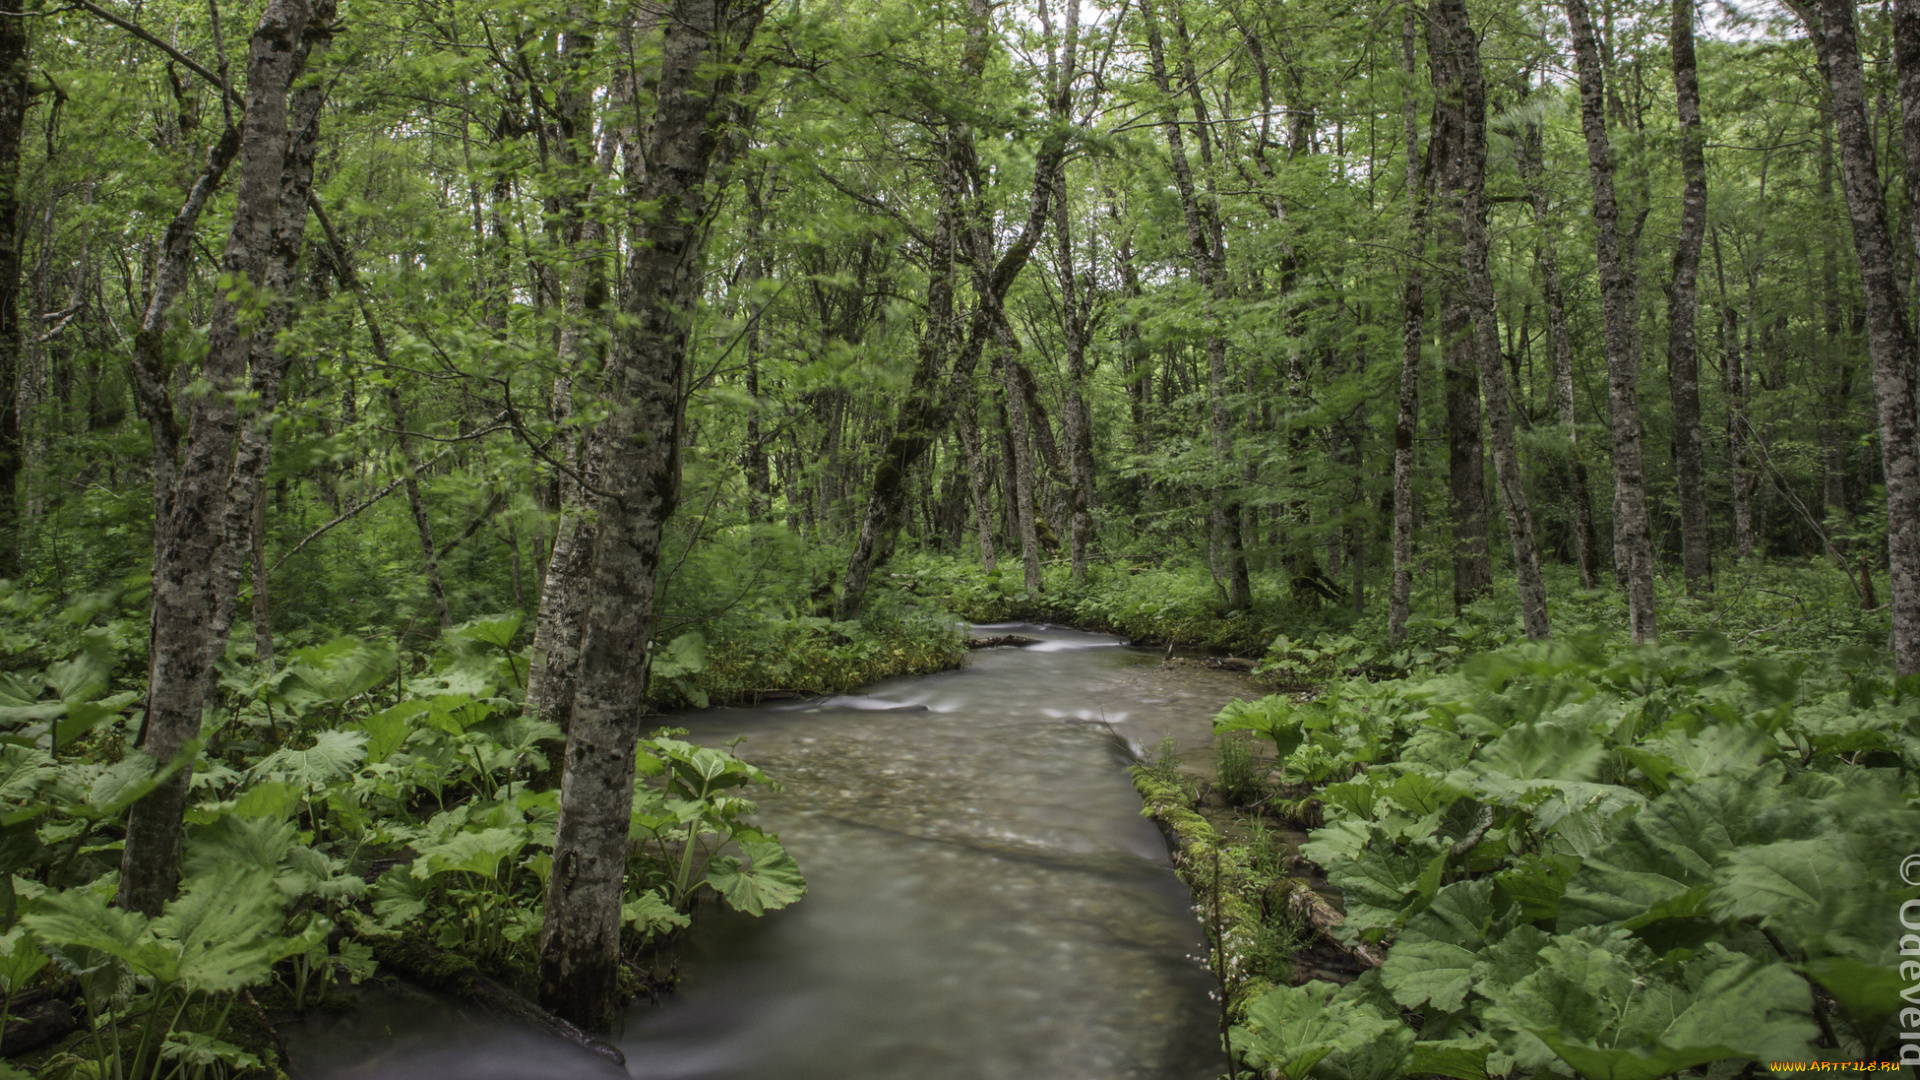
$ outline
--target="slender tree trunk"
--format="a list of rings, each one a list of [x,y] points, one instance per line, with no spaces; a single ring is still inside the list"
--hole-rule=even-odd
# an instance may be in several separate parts
[[[1724,365],[1724,380],[1727,399],[1727,427],[1736,559],[1750,559],[1755,551],[1751,495],[1754,488],[1746,446],[1748,422],[1746,417],[1747,359],[1743,346],[1741,320],[1727,290],[1718,228],[1713,233],[1716,276],[1721,310],[1719,333]]]
[[[969,490],[974,514],[983,571],[993,573],[997,567],[993,523],[993,512],[989,490],[989,474],[981,444],[981,434],[978,423],[976,398],[970,387],[959,395],[958,427],[966,462]]]
[[[1707,182],[1693,35],[1694,0],[1671,0],[1671,48],[1679,129],[1679,155],[1684,181],[1680,230],[1672,261],[1672,277],[1668,293],[1669,375],[1673,414],[1677,491],[1682,528],[1684,576],[1689,594],[1697,597],[1712,593],[1711,539],[1707,514],[1704,451],[1698,383],[1698,360],[1695,325],[1698,312],[1697,277],[1706,225]]]
[[[1586,0],[1566,0],[1578,70],[1582,124],[1588,150],[1609,380],[1609,402],[1613,455],[1616,565],[1622,568],[1629,605],[1630,634],[1635,642],[1654,641],[1659,635],[1655,608],[1653,556],[1645,493],[1643,435],[1638,393],[1637,303],[1631,268],[1625,256],[1610,143],[1606,123],[1606,95],[1599,50]]]
[[[574,378],[599,366],[596,332],[603,328],[609,295],[604,228],[596,215],[583,212],[598,186],[607,183],[620,149],[634,136],[632,72],[621,72],[613,79],[597,157],[588,186],[566,189],[557,211],[575,256],[566,279],[563,321],[558,350],[563,367],[552,388],[552,419],[564,439],[563,461],[567,468],[556,481],[558,518],[551,551],[542,569],[526,693],[526,710],[566,731],[570,724],[578,672],[580,642],[590,598],[595,522],[587,491],[595,463],[573,418]],[[588,158],[593,102],[590,87],[583,86],[598,41],[584,19],[571,23],[563,39],[569,91],[555,96],[556,122],[567,135],[558,145],[565,169],[579,170]],[[656,30],[659,11],[638,5],[618,31],[622,55],[633,55],[633,40]]]
[[[1091,513],[1094,484],[1094,463],[1091,438],[1091,418],[1087,403],[1086,352],[1089,338],[1090,300],[1075,270],[1071,210],[1065,180],[1065,169],[1056,172],[1053,200],[1057,254],[1057,273],[1067,366],[1067,381],[1062,433],[1067,444],[1071,580],[1083,584],[1087,574],[1088,548],[1092,533]],[[1070,19],[1077,14],[1077,4],[1069,4]]]
[[[606,366],[608,414],[594,432],[598,521],[587,610],[565,757],[552,872],[540,947],[541,999],[547,1007],[583,1026],[604,1027],[616,1012],[622,900],[636,748],[648,695],[654,600],[664,527],[679,499],[685,365],[713,196],[708,176],[727,139],[720,125],[730,114],[739,63],[766,9],[761,1],[675,0],[666,18],[651,122],[627,158],[626,200],[636,219],[624,283],[623,318],[615,331]]]
[[[1003,325],[999,333],[1000,371],[1006,396],[1008,424],[1008,443],[1013,450],[1012,494],[1024,573],[1024,587],[1029,598],[1039,596],[1044,587],[1036,522],[1035,496],[1037,481],[1034,465],[1027,404],[1017,373],[1019,347],[1010,328]]]
[[[1436,199],[1445,199],[1446,212],[1435,213],[1434,265],[1445,269],[1436,283],[1441,287],[1439,318],[1448,428],[1449,486],[1453,536],[1454,600],[1457,612],[1487,593],[1492,579],[1487,537],[1487,502],[1481,408],[1480,367],[1475,325],[1475,307],[1464,272],[1469,254],[1465,225],[1465,189],[1471,169],[1468,122],[1450,16],[1436,6],[1429,11],[1429,63],[1436,94],[1430,127],[1429,166],[1434,176]]]
[[[252,574],[251,618],[255,644],[256,664],[265,672],[270,674],[276,669],[270,618],[269,585],[265,550],[266,532],[265,510],[266,498],[260,497],[255,499],[252,526],[251,563]]]
[[[1426,182],[1418,147],[1416,13],[1410,4],[1403,9],[1401,52],[1403,75],[1403,123],[1405,143],[1405,186],[1409,219],[1408,240],[1409,256],[1402,282],[1402,343],[1398,406],[1394,438],[1392,549],[1393,563],[1389,605],[1389,639],[1400,640],[1409,617],[1413,575],[1415,442],[1418,422],[1418,394],[1425,335],[1425,306],[1424,285]]]
[[[1528,121],[1518,141],[1516,159],[1520,174],[1527,188],[1539,237],[1537,253],[1552,363],[1552,400],[1567,443],[1569,518],[1575,546],[1575,560],[1583,589],[1595,588],[1595,541],[1588,471],[1579,443],[1573,373],[1573,353],[1563,284],[1550,222],[1550,203],[1544,180],[1544,137],[1540,123]]]
[[[1876,164],[1872,128],[1867,114],[1852,0],[1818,0],[1817,17],[1806,18],[1830,90],[1845,192],[1867,308],[1867,329],[1887,497],[1892,641],[1896,670],[1901,675],[1920,673],[1920,443],[1916,443],[1915,334],[1906,309]],[[1903,106],[1910,116],[1903,128],[1903,145],[1910,174],[1920,173],[1920,124],[1913,121],[1913,112],[1920,109],[1920,24],[1912,0],[1901,0],[1896,10],[1896,56]]]
[[[268,326],[243,329],[242,316],[250,301],[235,290],[216,294],[200,381],[207,387],[188,404],[185,434],[175,444],[173,408],[161,377],[159,339],[166,308],[184,279],[193,222],[211,189],[204,174],[174,224],[180,243],[163,252],[135,366],[154,433],[156,502],[148,708],[138,743],[157,764],[174,760],[197,735],[224,633],[217,633],[224,593],[230,621],[232,592],[225,592],[227,563],[236,575],[242,560],[224,549],[244,543],[252,505],[236,506],[231,484],[252,480],[255,460],[235,460],[243,438],[234,396],[246,386],[257,331],[270,348],[274,298],[267,294]],[[233,280],[268,285],[274,278],[276,257],[285,257],[281,218],[289,145],[289,88],[304,64],[310,30],[322,34],[333,12],[313,10],[304,0],[270,0],[250,40],[245,111],[236,147],[242,160],[234,213],[221,270]],[[156,914],[177,887],[179,834],[192,769],[182,768],[130,809],[117,903],[129,909]],[[237,511],[242,528],[236,536],[230,517]]]
[[[396,438],[404,471],[403,482],[421,549],[423,575],[430,598],[434,605],[439,628],[443,632],[451,626],[451,615],[438,565],[438,555],[431,523],[421,493],[419,478],[420,465],[408,428],[409,420],[398,389],[397,373],[390,373],[393,377],[386,390],[388,407],[396,428]]]
[[[27,110],[30,103],[28,58],[30,21],[21,0],[0,0],[0,580],[17,575],[23,538],[18,533],[18,484],[23,452],[17,398],[23,372],[24,338],[19,309],[22,280],[21,203],[21,161]]]
[[[1514,559],[1523,624],[1530,640],[1542,640],[1551,634],[1531,512],[1519,464],[1506,375],[1502,367],[1491,273],[1485,190],[1486,140],[1486,99],[1478,48],[1464,0],[1434,0],[1429,10],[1429,55],[1436,95],[1434,134],[1438,189],[1445,192],[1451,213],[1440,218],[1441,251],[1454,258],[1440,261],[1448,270],[1443,318],[1450,335],[1447,350],[1468,353],[1477,366],[1504,518]],[[1454,335],[1467,337],[1463,347],[1451,340]],[[1483,524],[1480,554],[1485,559]]]
[[[1844,439],[1851,388],[1851,343],[1843,340],[1843,323],[1835,232],[1823,228],[1820,232],[1821,318],[1824,348],[1815,361],[1827,377],[1819,379],[1822,395],[1819,436],[1823,451],[1822,538],[1829,556],[1845,567],[1848,542],[1832,534],[1850,520],[1846,499]],[[1822,125],[1817,171],[1818,192],[1822,211],[1836,210],[1832,137],[1828,125]],[[1839,213],[1828,219],[1837,230]]]

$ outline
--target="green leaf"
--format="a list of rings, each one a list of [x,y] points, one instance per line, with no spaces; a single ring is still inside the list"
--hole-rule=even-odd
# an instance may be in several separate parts
[[[1906,1004],[1900,993],[1910,985],[1894,968],[1872,964],[1850,957],[1828,957],[1807,962],[1800,968],[1834,996],[1854,1019],[1858,1028],[1869,1035],[1889,1020]]]
[[[706,883],[714,887],[733,909],[754,916],[789,905],[804,896],[806,888],[804,877],[792,856],[777,841],[747,841],[740,846],[752,864],[743,868],[739,859],[728,857],[715,860],[706,875]]]
[[[644,939],[673,928],[684,928],[690,925],[691,920],[685,915],[677,911],[662,898],[657,890],[649,890],[622,904],[621,923],[632,927]]]
[[[365,759],[368,736],[364,732],[333,729],[319,732],[313,746],[303,749],[283,748],[268,756],[249,771],[249,776],[289,782],[306,789],[318,788],[352,775]]]
[[[1601,740],[1584,727],[1542,722],[1515,725],[1480,752],[1478,764],[1484,772],[1506,778],[1594,781],[1607,755]]]
[[[238,1047],[202,1032],[177,1031],[168,1035],[161,1049],[161,1058],[180,1062],[199,1070],[222,1063],[235,1071],[258,1067],[261,1061],[257,1056]]]
[[[178,949],[178,979],[190,989],[212,993],[231,993],[265,978],[272,966],[268,937],[281,925],[280,896],[268,873],[246,866],[228,866],[215,873],[187,880],[178,898],[168,904],[151,926],[153,937]]]
[[[1718,777],[1674,788],[1640,812],[1620,821],[1612,828],[1612,842],[1584,862],[1569,883],[1558,913],[1562,930],[1611,923],[1637,928],[1661,919],[1701,915],[1713,883],[1715,867],[1724,854],[1754,838],[1771,809],[1771,787]]]
[[[404,745],[414,729],[412,721],[429,709],[429,703],[415,699],[410,699],[366,718],[361,725],[367,736],[365,763],[377,764],[385,761],[397,750]]]
[[[48,958],[38,947],[37,943],[25,928],[16,926],[0,938],[0,994],[10,995],[18,993],[49,963]]]
[[[1439,941],[1398,942],[1389,952],[1381,971],[1383,981],[1392,993],[1394,1000],[1404,1007],[1414,1008],[1430,1002],[1434,1008],[1444,1012],[1451,1012],[1460,1009],[1473,983],[1472,973],[1479,958],[1477,953],[1453,944]]]
[[[1358,1054],[1371,1049],[1383,1059],[1368,1063],[1399,1069],[1412,1051],[1413,1033],[1396,1017],[1389,1019],[1367,1004],[1340,996],[1340,988],[1317,980],[1299,987],[1278,987],[1248,1006],[1245,1025],[1235,1027],[1230,1034],[1231,1045],[1256,1069],[1267,1070],[1287,1080],[1302,1080],[1331,1056]]]
[[[269,781],[252,785],[233,801],[232,813],[240,817],[286,819],[299,807],[306,790],[286,781]]]
[[[698,632],[690,632],[675,638],[665,649],[656,649],[652,658],[651,673],[656,676],[671,679],[701,672],[706,668],[706,642],[704,636]]]
[[[1489,1021],[1530,1033],[1554,1055],[1588,1080],[1654,1080],[1673,1072],[1728,1058],[1809,1060],[1813,1055],[1808,1042],[1817,1035],[1806,984],[1783,964],[1755,961],[1713,944],[1681,969],[1679,979],[1653,965],[1651,953],[1620,930],[1611,934],[1559,935],[1540,952],[1539,970],[1497,993],[1497,1002],[1486,1014]]]
[[[1435,1075],[1460,1080],[1487,1080],[1487,1060],[1493,1044],[1491,1039],[1481,1033],[1472,1038],[1453,1039],[1429,1042],[1420,1041],[1413,1044],[1408,1058],[1406,1072],[1412,1075]]]
[[[457,833],[442,843],[419,846],[412,870],[413,877],[425,880],[439,874],[450,872],[465,872],[487,877],[495,876],[502,861],[516,855],[526,843],[526,836],[520,831],[503,828],[491,828],[480,831]]]

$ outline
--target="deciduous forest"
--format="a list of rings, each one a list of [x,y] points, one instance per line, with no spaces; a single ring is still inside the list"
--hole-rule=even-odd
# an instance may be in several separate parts
[[[277,1026],[391,978],[485,1006],[597,1054],[634,999],[672,995],[675,948],[703,920],[804,908],[811,865],[755,815],[787,777],[680,725],[701,709],[834,694],[967,663],[970,621],[1062,624],[1247,674],[1208,748],[1141,748],[1132,783],[1166,831],[1206,941],[1218,1075],[1324,1079],[1733,1076],[1810,1061],[1920,1061],[1913,1013],[1920,721],[1920,0],[1003,0],[0,0],[0,999],[5,1075],[156,1079],[272,1075],[290,1066]]]

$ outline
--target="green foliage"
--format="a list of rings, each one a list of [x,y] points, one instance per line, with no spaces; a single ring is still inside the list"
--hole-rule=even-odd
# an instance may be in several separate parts
[[[1683,645],[1614,649],[1593,638],[1513,646],[1473,657],[1439,675],[1387,683],[1336,682],[1311,704],[1276,699],[1223,712],[1220,725],[1303,732],[1285,764],[1289,778],[1322,774],[1326,821],[1302,848],[1345,893],[1344,941],[1389,946],[1383,967],[1349,987],[1280,988],[1249,1009],[1235,1042],[1250,1063],[1294,1076],[1439,1074],[1471,1080],[1517,1073],[1568,1072],[1594,1080],[1648,1080],[1720,1061],[1810,1060],[1823,1052],[1866,1058],[1891,1053],[1895,950],[1884,912],[1919,893],[1896,876],[1903,844],[1920,825],[1920,688],[1879,679],[1846,655],[1809,659],[1767,650],[1736,652],[1720,639],[1702,635]],[[1828,1044],[1815,1016],[1815,988],[1841,1004],[1824,1018],[1838,1045]],[[1402,1009],[1422,1015],[1417,1031],[1401,1024]]]
[[[80,979],[88,1022],[84,1038],[50,1057],[49,1069],[167,1080],[177,1070],[223,1076],[255,1065],[265,1048],[231,1042],[225,1021],[239,991],[277,983],[296,1009],[322,1004],[335,987],[373,973],[373,940],[403,934],[451,950],[498,977],[525,983],[534,967],[559,802],[549,753],[559,729],[522,713],[526,665],[518,617],[476,619],[453,629],[429,653],[405,652],[394,641],[334,635],[318,644],[287,649],[273,673],[229,658],[202,743],[160,769],[135,747],[137,684],[115,693],[115,683],[137,672],[112,632],[98,625],[64,637],[30,623],[9,624],[16,639],[29,643],[28,663],[6,674],[10,693],[43,687],[46,694],[0,719],[0,882],[22,882],[0,910],[0,997],[54,976]],[[665,732],[644,742],[635,797],[635,841],[622,917],[626,951],[633,956],[683,929],[702,894],[753,916],[791,904],[805,894],[800,868],[774,837],[754,827],[748,789],[772,781],[728,750],[696,746]],[[179,768],[193,770],[181,895],[155,920],[110,906],[125,808]],[[667,679],[700,679],[698,634],[665,648]],[[86,738],[48,739],[49,725],[96,703]],[[905,617],[859,632],[880,643]],[[927,643],[952,649],[949,631]]]

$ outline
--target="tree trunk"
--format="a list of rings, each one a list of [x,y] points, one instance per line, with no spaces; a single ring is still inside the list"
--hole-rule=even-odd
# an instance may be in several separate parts
[[[1029,413],[1018,375],[1017,343],[1010,328],[1003,325],[1000,331],[1000,370],[1006,395],[1008,426],[1008,444],[1012,449],[1012,497],[1015,521],[1021,549],[1025,593],[1030,598],[1039,596],[1044,588],[1036,523],[1035,491],[1037,484],[1029,427]]]
[[[244,439],[234,398],[247,384],[249,362],[271,349],[276,309],[284,321],[284,306],[266,292],[268,315],[243,329],[245,310],[253,301],[233,289],[216,294],[201,380],[207,387],[189,403],[186,431],[176,444],[173,411],[161,374],[159,338],[166,308],[185,276],[192,226],[211,189],[204,174],[168,232],[181,243],[163,251],[135,365],[155,443],[154,473],[156,493],[148,708],[138,744],[158,765],[172,761],[196,738],[233,602],[228,570],[236,586],[252,511],[243,491],[265,465],[258,435]],[[333,15],[329,4],[317,11],[302,0],[270,0],[250,40],[245,110],[236,148],[241,160],[234,215],[220,272],[263,290],[288,279],[299,245],[286,243],[283,208],[289,159],[289,91],[314,40],[323,38]],[[156,914],[177,887],[179,834],[192,769],[182,768],[130,809],[117,903],[129,909]],[[248,427],[256,433],[272,414],[270,396]]]
[[[252,574],[251,591],[251,618],[255,644],[256,663],[263,672],[270,674],[275,671],[275,658],[271,631],[268,570],[265,556],[266,526],[265,517],[266,499],[262,497],[255,499],[252,526],[251,563]]]
[[[1743,345],[1741,320],[1727,290],[1718,228],[1713,233],[1716,275],[1721,311],[1719,330],[1724,366],[1724,380],[1727,399],[1727,432],[1730,458],[1731,494],[1734,513],[1735,557],[1744,561],[1754,555],[1754,532],[1751,496],[1755,485],[1746,447],[1749,423],[1746,416],[1747,376],[1747,351]],[[1749,306],[1752,302],[1752,289],[1749,285]]]
[[[1452,212],[1439,218],[1440,265],[1447,268],[1442,321],[1448,334],[1447,353],[1466,352],[1477,366],[1503,513],[1514,560],[1523,624],[1530,640],[1543,640],[1551,634],[1531,514],[1518,457],[1506,375],[1502,367],[1491,272],[1485,189],[1486,141],[1485,92],[1477,41],[1463,0],[1435,0],[1429,10],[1429,58],[1436,95],[1433,143],[1437,167],[1437,191],[1444,191]],[[1481,560],[1486,558],[1483,516],[1479,538]],[[1467,337],[1464,345],[1456,344],[1457,336]]]
[[[1564,290],[1550,218],[1550,202],[1544,179],[1544,131],[1538,121],[1527,121],[1518,142],[1516,158],[1519,173],[1527,189],[1538,234],[1538,259],[1552,368],[1552,400],[1567,442],[1569,516],[1582,588],[1595,588],[1595,542],[1588,472],[1579,444],[1573,373],[1573,353]]]
[[[1565,0],[1577,62],[1583,129],[1588,150],[1609,380],[1609,404],[1613,454],[1615,563],[1623,572],[1629,607],[1629,629],[1635,643],[1658,638],[1654,591],[1654,566],[1645,492],[1642,425],[1638,399],[1637,304],[1631,268],[1623,252],[1620,213],[1614,187],[1612,153],[1606,125],[1606,92],[1599,52],[1586,0]]]
[[[870,574],[889,560],[904,513],[907,477],[951,412],[957,396],[966,393],[981,351],[1006,319],[1001,307],[1009,288],[1026,265],[1047,224],[1056,178],[1067,148],[1065,128],[1070,97],[1062,96],[1051,102],[1050,113],[1057,127],[1040,145],[1022,229],[1004,251],[995,256],[1000,224],[986,205],[988,175],[978,158],[971,130],[962,125],[946,134],[943,194],[953,196],[952,213],[942,217],[953,230],[952,250],[972,271],[975,299],[965,340],[944,380],[938,378],[950,332],[934,344],[942,346],[934,353],[925,335],[913,383],[880,456],[836,611],[839,618],[851,618],[861,610]],[[970,81],[977,79],[987,64],[991,9],[987,0],[969,0],[968,41],[962,66]],[[971,200],[960,199],[963,184],[974,192]]]
[[[1389,605],[1389,638],[1396,641],[1402,637],[1410,612],[1414,548],[1414,481],[1419,382],[1425,334],[1424,263],[1426,182],[1418,147],[1416,13],[1410,4],[1402,12],[1403,121],[1405,144],[1405,186],[1409,219],[1408,242],[1409,255],[1402,282],[1402,343],[1398,406],[1394,438],[1392,549],[1393,563]]]
[[[1865,104],[1852,0],[1818,0],[1818,17],[1807,20],[1832,97],[1834,126],[1841,157],[1844,187],[1866,303],[1868,340],[1887,497],[1892,641],[1896,670],[1901,675],[1920,673],[1920,443],[1916,443],[1915,336],[1905,308],[1883,194],[1876,170],[1873,136]],[[1908,120],[1903,126],[1903,145],[1910,175],[1920,174],[1920,124],[1913,120],[1920,107],[1920,20],[1912,0],[1900,0],[1895,29],[1899,83]]]
[[[1057,171],[1053,204],[1058,263],[1057,272],[1067,366],[1067,380],[1063,427],[1069,471],[1070,574],[1074,583],[1084,583],[1087,573],[1088,549],[1092,533],[1091,511],[1094,486],[1094,463],[1091,439],[1091,418],[1087,403],[1086,351],[1088,346],[1091,296],[1075,272],[1071,208],[1068,202],[1064,168]],[[1077,4],[1068,4],[1070,25],[1077,17]]]
[[[1434,177],[1436,198],[1445,197],[1450,212],[1435,214],[1434,266],[1442,268],[1439,322],[1448,430],[1449,487],[1453,537],[1453,591],[1456,611],[1463,610],[1491,588],[1480,376],[1474,305],[1464,273],[1469,256],[1465,231],[1465,189],[1471,169],[1468,122],[1450,16],[1436,6],[1429,14],[1429,65],[1436,94],[1430,126],[1429,165]]]
[[[526,694],[526,711],[565,730],[569,727],[578,671],[580,641],[588,605],[596,518],[588,505],[594,462],[574,421],[573,378],[598,366],[596,332],[604,326],[608,293],[606,254],[598,249],[605,241],[599,216],[583,212],[598,186],[606,183],[620,149],[632,137],[632,71],[617,72],[611,85],[604,129],[589,186],[566,191],[558,211],[575,256],[565,284],[564,315],[558,350],[562,368],[552,387],[552,418],[564,441],[564,469],[555,482],[559,515],[552,547],[541,574]],[[555,99],[556,122],[570,136],[560,142],[563,164],[578,170],[587,156],[586,138],[592,129],[592,94],[578,85]],[[583,21],[568,27],[563,44],[572,80],[583,80],[598,41]],[[631,55],[634,38],[654,31],[659,12],[637,6],[618,32],[621,55]]]
[[[740,60],[764,12],[764,3],[723,0],[675,0],[666,19],[651,123],[627,156],[625,200],[636,218],[624,284],[623,312],[605,364],[608,414],[594,432],[597,528],[578,672],[564,761],[560,808],[540,951],[542,1004],[585,1027],[605,1027],[616,1013],[622,901],[636,745],[648,697],[653,611],[663,529],[679,498],[685,367],[712,202],[708,176],[722,147]]]
[[[1694,0],[1671,0],[1671,48],[1679,131],[1679,154],[1684,183],[1680,229],[1672,261],[1672,277],[1668,293],[1669,375],[1673,414],[1677,492],[1682,528],[1684,576],[1689,595],[1697,597],[1712,593],[1711,539],[1707,514],[1704,452],[1698,384],[1698,360],[1695,325],[1698,311],[1697,277],[1706,225],[1707,182],[1693,35]]]
[[[18,574],[23,540],[18,531],[18,479],[21,469],[23,448],[16,400],[23,371],[24,338],[19,309],[22,280],[21,205],[21,155],[30,96],[28,77],[29,21],[21,0],[0,0],[0,580]]]
[[[976,398],[970,386],[959,395],[958,427],[966,462],[969,490],[974,514],[983,571],[990,574],[997,568],[993,523],[993,511],[990,498],[988,469],[981,444],[981,434],[978,423]]]

